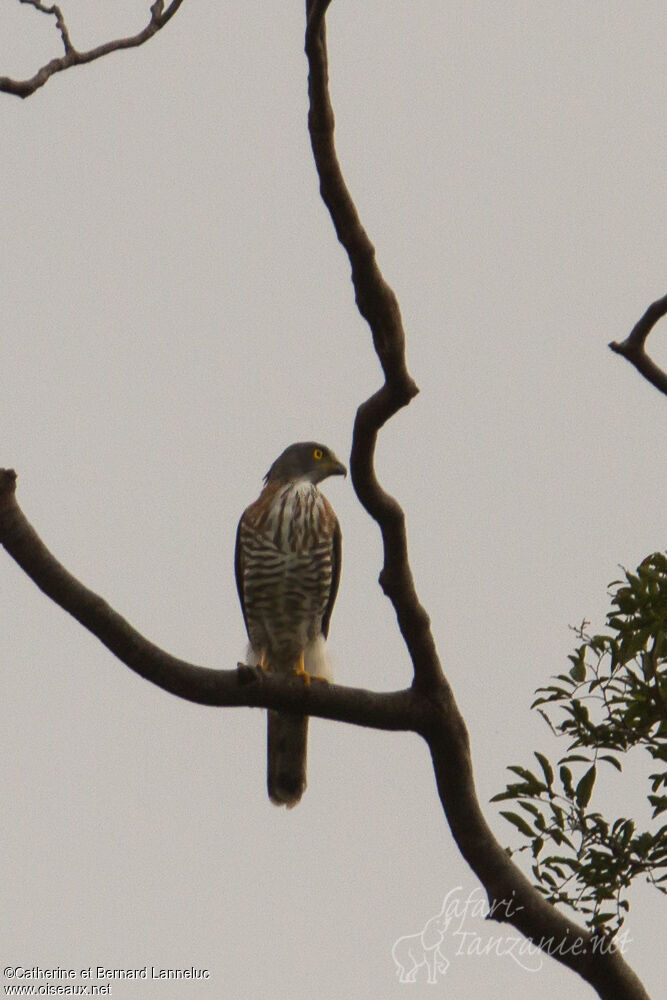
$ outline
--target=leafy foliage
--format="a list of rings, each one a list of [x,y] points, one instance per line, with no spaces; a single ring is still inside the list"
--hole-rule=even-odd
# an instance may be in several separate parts
[[[566,903],[585,915],[588,926],[603,933],[616,934],[629,907],[625,892],[636,877],[643,876],[662,892],[667,894],[667,824],[638,834],[634,821],[623,817],[610,821],[599,812],[589,810],[599,769],[604,763],[622,772],[622,756],[641,746],[662,768],[649,775],[650,790],[647,794],[654,821],[667,807],[667,624],[667,555],[658,552],[646,558],[634,573],[626,572],[624,580],[610,583],[611,609],[607,616],[608,632],[590,636],[585,621],[576,631],[580,644],[570,657],[570,672],[557,675],[549,686],[537,690],[533,705],[556,735],[569,739],[568,752],[554,768],[544,754],[535,752],[540,774],[516,765],[507,769],[519,778],[491,801],[515,800],[519,810],[500,813],[529,841],[511,853],[530,851],[536,887],[553,903]]]

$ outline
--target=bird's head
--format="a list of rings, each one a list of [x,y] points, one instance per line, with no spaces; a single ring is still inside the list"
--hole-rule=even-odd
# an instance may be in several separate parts
[[[291,445],[280,455],[272,465],[265,477],[265,483],[278,482],[289,482],[302,479],[317,484],[329,476],[334,475],[347,475],[346,468],[327,447],[316,442],[300,442]]]

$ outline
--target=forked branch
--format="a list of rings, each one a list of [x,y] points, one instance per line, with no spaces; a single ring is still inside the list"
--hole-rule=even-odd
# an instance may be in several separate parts
[[[51,554],[21,510],[16,499],[16,475],[12,470],[0,469],[0,543],[41,590],[97,637],[118,659],[142,677],[170,693],[196,703],[212,706],[243,706],[292,711],[376,729],[412,731],[424,737],[430,746],[440,796],[458,845],[488,891],[492,900],[513,900],[514,924],[547,951],[563,942],[568,946],[556,956],[595,985],[601,997],[617,1000],[649,1000],[619,954],[610,956],[601,963],[581,953],[592,936],[549,906],[511,862],[486,825],[475,796],[466,739],[462,739],[456,707],[443,690],[426,695],[413,688],[383,693],[334,685],[314,684],[306,687],[297,679],[289,679],[240,664],[235,670],[213,670],[178,659],[147,640],[99,596],[84,586]]]
[[[380,578],[381,586],[393,604],[401,631],[414,665],[416,686],[425,690],[444,682],[427,615],[418,599],[409,563],[404,514],[396,500],[383,490],[374,470],[374,455],[378,432],[385,422],[417,394],[418,389],[407,369],[405,354],[405,337],[399,305],[395,294],[384,278],[376,262],[375,250],[361,222],[343,176],[334,144],[334,115],[328,89],[328,65],[324,17],[331,0],[307,0],[306,52],[309,65],[309,132],[323,200],[329,210],[337,235],[349,258],[357,307],[370,326],[374,346],[385,377],[385,384],[359,407],[355,421],[350,465],[353,485],[360,502],[381,528],[384,551],[384,563]]]
[[[516,908],[511,916],[508,907],[499,906],[494,919],[507,920],[548,953],[578,973],[596,989],[601,997],[617,1000],[637,1000],[648,997],[641,983],[619,953],[602,955],[590,934],[570,921],[544,899],[510,860],[486,823],[476,795],[466,726],[440,665],[427,613],[419,602],[409,562],[404,515],[400,504],[382,489],[374,469],[374,455],[377,436],[385,422],[412,399],[417,390],[406,366],[404,332],[397,298],[377,267],[374,248],[362,225],[342,173],[334,142],[334,115],[329,93],[325,17],[332,0],[306,0],[307,24],[305,47],[309,65],[309,132],[322,195],[336,232],[349,257],[357,306],[371,328],[374,346],[385,376],[385,384],[359,407],[355,422],[351,462],[352,480],[358,498],[381,529],[385,561],[379,581],[392,603],[414,667],[414,689],[422,703],[420,732],[429,745],[442,806],[459,849],[486,889],[490,905],[512,900]],[[578,948],[567,947],[576,940]]]
[[[143,677],[178,696],[207,705],[244,705],[298,712],[380,729],[415,731],[427,741],[431,753],[440,800],[458,848],[484,886],[491,904],[510,903],[492,910],[495,919],[507,920],[536,944],[590,983],[604,1000],[649,1000],[644,988],[619,953],[596,947],[601,942],[546,902],[507,855],[488,827],[476,796],[466,727],[440,666],[427,615],[418,598],[409,562],[403,510],[397,500],[382,489],[373,466],[377,436],[384,423],[415,396],[417,389],[406,367],[404,330],[396,297],[377,267],[374,248],[361,223],[341,171],[334,144],[334,119],[328,88],[324,17],[331,0],[307,0],[306,51],[309,63],[309,128],[322,195],[350,261],[357,305],[369,325],[385,379],[380,389],[359,407],[355,421],[351,467],[353,483],[359,499],[381,528],[385,559],[379,581],[391,601],[414,666],[414,683],[408,690],[383,693],[320,684],[305,687],[298,681],[264,674],[241,664],[236,670],[215,671],[177,659],[149,642],[97,595],[82,585],[51,555],[21,511],[15,497],[16,476],[11,470],[0,470],[0,543],[41,589],[104,643],[120,660]],[[0,80],[0,88],[26,97],[55,72],[124,47],[141,44],[173,16],[183,0],[174,0],[165,12],[161,0],[151,7],[151,24],[139,35],[80,54],[73,48],[58,11],[27,0],[56,17],[66,55],[41,70],[33,79],[19,84]]]
[[[60,36],[64,51],[63,55],[53,59],[43,66],[30,79],[18,80],[5,76],[0,76],[0,91],[24,98],[28,97],[45,84],[50,77],[73,66],[80,65],[94,61],[109,53],[142,45],[156,34],[174,16],[184,0],[172,0],[165,9],[164,0],[155,0],[150,9],[150,19],[145,28],[135,35],[112,40],[87,51],[80,52],[73,45],[61,8],[55,4],[48,6],[38,0],[19,0],[20,3],[27,4],[47,15],[53,16]]]
[[[293,711],[384,730],[415,730],[419,727],[418,708],[411,690],[381,693],[333,685],[315,684],[306,687],[297,679],[291,680],[240,664],[233,670],[214,670],[178,659],[145,638],[101,597],[83,585],[50,552],[22,511],[16,499],[16,473],[12,470],[0,468],[0,544],[41,590],[101,641],[117,658],[140,676],[170,693],[195,703],[212,706],[272,708]]]
[[[615,341],[608,344],[612,351],[621,355],[633,364],[640,373],[663,394],[667,395],[667,375],[652,359],[647,353],[645,349],[646,340],[659,320],[667,314],[667,295],[651,304],[625,340],[619,343]]]

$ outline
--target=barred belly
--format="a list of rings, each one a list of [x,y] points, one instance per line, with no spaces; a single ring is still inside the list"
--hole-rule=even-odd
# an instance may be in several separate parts
[[[243,581],[249,638],[256,655],[264,654],[269,666],[278,671],[292,670],[304,649],[319,636],[332,584],[332,535],[325,498],[314,485],[302,482],[282,487],[272,498],[272,502],[253,523],[247,523],[242,527],[241,540],[244,557]]]

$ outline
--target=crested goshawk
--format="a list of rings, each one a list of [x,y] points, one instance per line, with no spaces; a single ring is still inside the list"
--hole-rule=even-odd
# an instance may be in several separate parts
[[[249,640],[248,662],[273,672],[303,676],[307,684],[311,678],[331,679],[324,645],[339,584],[341,564],[341,531],[332,506],[318,488],[319,483],[330,475],[346,475],[345,467],[326,446],[315,442],[303,442],[290,445],[271,466],[258,499],[245,510],[238,525],[235,555],[236,580]],[[269,797],[276,805],[296,806],[305,790],[308,718],[297,714],[268,711],[267,780]]]

